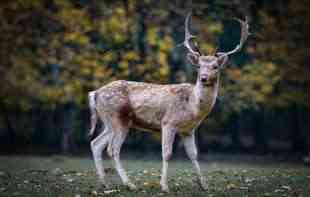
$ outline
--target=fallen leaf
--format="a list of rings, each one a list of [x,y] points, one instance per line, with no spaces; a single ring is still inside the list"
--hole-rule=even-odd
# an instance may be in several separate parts
[[[98,195],[97,191],[93,190],[91,193],[91,196],[98,196]]]
[[[104,194],[108,194],[116,192],[119,192],[121,190],[106,190],[105,189]]]
[[[156,176],[156,177],[161,175],[157,173],[153,173],[150,175],[155,176]]]
[[[0,176],[5,176],[7,174],[5,172],[1,171],[0,172]]]
[[[105,168],[104,171],[106,174],[111,174],[115,173],[115,169],[113,168]]]
[[[159,187],[160,186],[158,181],[151,181],[149,182],[144,182],[143,185],[149,187]]]
[[[225,187],[229,190],[237,189],[238,188],[235,184],[231,183],[229,184]]]
[[[284,189],[285,189],[289,191],[291,191],[293,189],[289,186],[284,185],[280,187]]]
[[[245,178],[245,183],[250,183],[254,181],[256,179],[252,178]]]
[[[59,168],[55,168],[52,172],[52,174],[57,175],[61,174],[62,172],[63,171]]]
[[[277,193],[281,193],[285,191],[282,189],[275,189],[274,192]]]

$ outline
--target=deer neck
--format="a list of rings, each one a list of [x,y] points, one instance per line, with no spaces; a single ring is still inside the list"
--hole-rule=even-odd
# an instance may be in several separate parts
[[[203,116],[208,114],[212,109],[214,105],[218,94],[219,82],[219,74],[218,72],[216,79],[215,79],[213,84],[206,86],[203,85],[198,76],[196,83],[194,87],[193,94],[192,96],[194,105],[198,113],[198,114],[203,115]]]

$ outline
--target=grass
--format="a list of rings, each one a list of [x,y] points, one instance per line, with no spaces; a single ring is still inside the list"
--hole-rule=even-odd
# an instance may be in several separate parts
[[[305,197],[310,196],[310,168],[301,164],[277,162],[266,162],[262,159],[236,160],[223,161],[218,159],[213,159],[209,160],[203,159],[201,165],[203,172],[207,177],[209,185],[209,191],[202,191],[198,186],[191,163],[187,160],[177,159],[172,160],[169,164],[169,179],[170,193],[161,193],[159,185],[161,163],[161,159],[157,157],[150,159],[146,159],[142,157],[129,157],[124,159],[124,163],[129,175],[139,188],[137,191],[131,191],[121,185],[120,180],[115,171],[111,162],[105,159],[105,166],[107,167],[108,179],[112,184],[111,188],[107,189],[103,187],[97,182],[97,178],[95,174],[93,161],[89,158],[85,157],[73,157],[55,156],[49,157],[27,156],[0,156],[0,196],[29,196],[33,197],[49,196],[53,197],[64,196],[78,197],[89,196],[121,196],[125,197],[134,196],[218,196],[236,197],[243,196],[253,197],[258,196],[288,196]]]

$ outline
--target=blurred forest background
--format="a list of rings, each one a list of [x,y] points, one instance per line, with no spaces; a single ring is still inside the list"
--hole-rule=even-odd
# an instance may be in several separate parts
[[[230,50],[238,44],[240,36],[240,26],[232,17],[244,18],[247,14],[250,19],[250,30],[253,34],[248,40],[242,52],[232,56],[228,65],[221,75],[221,83],[220,94],[215,108],[199,129],[197,136],[200,151],[232,151],[258,153],[267,153],[290,152],[306,154],[310,149],[310,7],[310,1],[304,0],[295,1],[291,0],[253,0],[249,1],[235,0],[212,0],[204,1],[174,0],[170,1],[138,0],[103,1],[95,0],[16,0],[0,2],[0,153],[75,153],[89,149],[89,142],[86,136],[89,129],[89,114],[87,100],[87,93],[114,80],[121,79],[167,84],[187,81],[194,82],[196,77],[195,69],[185,59],[186,49],[176,46],[184,40],[184,19],[189,10],[193,12],[191,31],[197,35],[196,42],[205,54]],[[132,131],[126,142],[127,149],[139,151],[160,151],[159,136]]]

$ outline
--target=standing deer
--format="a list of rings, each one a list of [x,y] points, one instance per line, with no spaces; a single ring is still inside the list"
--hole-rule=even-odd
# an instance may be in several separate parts
[[[240,42],[234,50],[227,52],[219,52],[212,56],[208,56],[202,55],[198,49],[193,49],[190,44],[190,41],[194,36],[190,34],[188,29],[190,14],[186,17],[185,24],[185,39],[183,44],[188,50],[187,59],[198,68],[198,75],[195,85],[186,83],[171,85],[163,85],[147,83],[126,81],[122,80],[112,82],[96,90],[89,93],[89,102],[91,113],[91,125],[90,136],[94,133],[97,120],[100,119],[105,126],[104,131],[91,141],[91,148],[98,176],[101,182],[106,185],[104,168],[102,164],[102,152],[106,147],[109,156],[115,161],[116,169],[121,178],[122,182],[130,188],[135,189],[136,187],[129,179],[123,166],[120,159],[120,150],[130,128],[135,128],[153,132],[161,132],[162,154],[162,173],[160,183],[162,191],[169,191],[167,182],[168,161],[172,154],[172,148],[176,133],[181,137],[187,154],[196,169],[200,184],[203,189],[207,189],[206,179],[202,174],[197,158],[197,149],[195,143],[195,130],[206,116],[210,113],[215,103],[218,94],[220,71],[228,60],[228,56],[237,52],[241,49],[249,34],[247,20],[243,21],[238,19],[241,25],[241,37]]]

